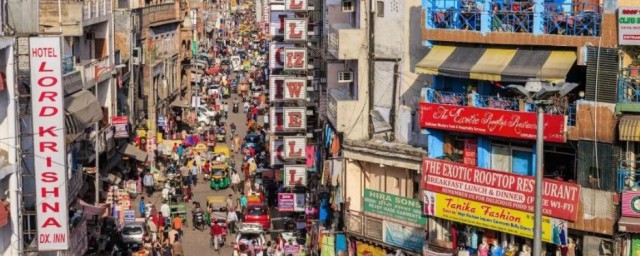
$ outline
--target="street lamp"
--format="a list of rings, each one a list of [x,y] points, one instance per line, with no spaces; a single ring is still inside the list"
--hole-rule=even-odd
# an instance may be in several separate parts
[[[507,87],[527,97],[527,103],[531,103],[535,105],[537,114],[536,155],[535,197],[534,216],[534,232],[533,255],[541,255],[542,249],[541,233],[542,219],[542,202],[543,178],[544,130],[544,116],[545,106],[553,104],[553,101],[547,98],[553,95],[565,96],[577,87],[577,83],[566,83],[553,84],[537,79],[529,79],[524,86],[512,84]]]

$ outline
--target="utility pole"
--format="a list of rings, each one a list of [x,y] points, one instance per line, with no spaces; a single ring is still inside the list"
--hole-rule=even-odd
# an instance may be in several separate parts
[[[99,147],[100,124],[100,120],[94,124],[95,139],[94,143],[95,165],[95,200],[94,204],[98,207],[100,196],[100,182],[99,159],[99,154],[100,156]],[[98,76],[94,79],[96,80],[94,86],[95,92],[95,96],[98,97],[99,96],[98,91]]]
[[[371,0],[369,3],[369,9],[367,10],[368,24],[368,83],[368,96],[369,114],[374,108],[374,101],[375,79],[374,75],[375,69],[375,10],[374,5],[375,1]],[[370,120],[368,123],[369,138],[372,138],[374,132],[373,125]]]

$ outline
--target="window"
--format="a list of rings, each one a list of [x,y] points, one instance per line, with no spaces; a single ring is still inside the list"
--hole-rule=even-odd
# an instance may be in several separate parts
[[[444,242],[448,242],[451,241],[450,225],[450,221],[434,218],[428,218],[429,222],[429,227],[431,227],[429,230],[429,237],[430,239]]]
[[[384,17],[384,1],[377,1],[376,11],[377,15],[377,17]]]

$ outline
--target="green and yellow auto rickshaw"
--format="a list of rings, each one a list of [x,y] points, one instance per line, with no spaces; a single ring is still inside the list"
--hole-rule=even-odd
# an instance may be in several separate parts
[[[188,226],[187,221],[187,209],[186,205],[182,203],[180,203],[176,204],[170,205],[170,217],[173,221],[173,218],[175,218],[175,216],[179,216],[182,220],[183,225],[186,227]]]
[[[214,163],[211,168],[210,188],[215,190],[224,189],[228,188],[230,184],[230,178],[227,164],[222,162],[214,162]]]

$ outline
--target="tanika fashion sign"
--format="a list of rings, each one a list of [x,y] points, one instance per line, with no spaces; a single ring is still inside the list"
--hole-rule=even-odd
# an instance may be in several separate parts
[[[32,37],[29,41],[30,64],[33,129],[33,142],[36,197],[37,236],[38,250],[43,251],[68,250],[69,245],[68,232],[69,228],[68,221],[67,187],[66,166],[67,161],[66,156],[64,120],[65,113],[64,104],[64,95],[62,83],[61,44],[61,37]]]
[[[422,128],[454,131],[511,138],[535,140],[537,127],[536,118],[536,113],[532,112],[524,112],[494,109],[439,104],[420,102],[419,123]],[[565,143],[565,116],[561,115],[547,115],[544,115],[544,141]]]
[[[430,191],[452,195],[472,200],[529,212],[534,212],[535,186],[535,181],[534,177],[495,171],[457,163],[427,158],[423,158],[422,167],[422,189]],[[578,204],[580,200],[580,186],[572,183],[558,181],[545,178],[543,190],[543,215],[573,221],[577,220]]]

